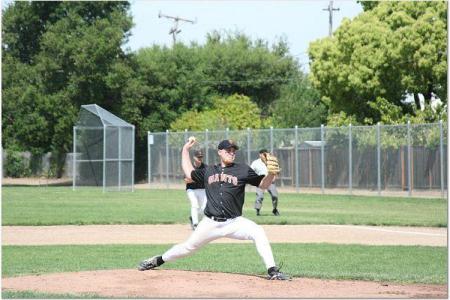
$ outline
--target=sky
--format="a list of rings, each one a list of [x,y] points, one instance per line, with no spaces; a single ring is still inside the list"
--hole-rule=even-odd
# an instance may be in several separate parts
[[[157,17],[160,12],[164,15],[183,18],[190,20],[196,20],[195,24],[179,21],[180,32],[177,36],[177,41],[187,44],[193,41],[204,45],[207,33],[216,30],[223,33],[236,31],[246,34],[254,40],[260,38],[272,45],[281,37],[287,40],[291,55],[295,56],[306,72],[308,60],[307,51],[310,42],[328,36],[329,32],[329,12],[322,10],[328,7],[330,1],[314,0],[304,0],[274,1],[264,0],[240,1],[236,0],[194,1],[187,0],[179,1],[155,1],[133,0],[131,4],[131,13],[133,17],[134,26],[131,31],[131,35],[128,42],[124,47],[134,51],[144,47],[150,47],[154,44],[172,46],[172,35],[168,34],[175,22],[171,19]],[[362,7],[354,0],[340,0],[333,2],[333,7],[340,10],[333,12],[333,31],[337,28],[344,18],[353,18],[362,12]]]

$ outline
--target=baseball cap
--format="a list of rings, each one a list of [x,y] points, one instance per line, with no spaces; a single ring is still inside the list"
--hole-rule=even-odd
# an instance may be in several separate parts
[[[194,152],[194,156],[200,158],[201,158],[205,155],[203,155],[203,152],[204,151],[198,150]]]
[[[261,154],[265,153],[269,153],[270,152],[266,150],[268,149],[262,149],[258,152]]]
[[[237,150],[240,148],[233,142],[235,141],[231,140],[227,139],[228,140],[224,140],[219,143],[218,148],[220,150],[231,148],[235,148],[233,149]]]

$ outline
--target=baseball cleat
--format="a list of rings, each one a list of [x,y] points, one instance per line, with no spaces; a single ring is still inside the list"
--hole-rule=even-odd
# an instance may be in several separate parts
[[[273,209],[272,213],[276,216],[279,216],[280,215],[278,210],[277,209]]]
[[[139,272],[140,271],[144,271],[153,269],[157,267],[158,267],[157,260],[158,256],[154,256],[154,257],[148,259],[141,262],[140,263],[138,267]]]
[[[259,216],[260,216],[260,209],[256,209],[256,215]]]
[[[269,273],[268,278],[270,280],[292,280],[292,278],[288,275],[279,271],[281,270],[277,267],[272,267],[274,268],[269,269]]]

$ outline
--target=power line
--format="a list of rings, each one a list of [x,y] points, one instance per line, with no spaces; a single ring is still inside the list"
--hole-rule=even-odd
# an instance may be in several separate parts
[[[296,80],[296,78],[292,77],[294,78],[263,78],[259,79],[239,80],[207,80],[191,81],[189,82],[204,83],[220,84],[237,83],[261,83],[282,82],[288,82]]]

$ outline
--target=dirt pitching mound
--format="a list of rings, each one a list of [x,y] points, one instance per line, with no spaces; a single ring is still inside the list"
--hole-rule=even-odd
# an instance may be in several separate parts
[[[95,294],[105,297],[169,298],[447,298],[447,285],[405,285],[358,281],[342,281],[296,278],[291,281],[270,281],[262,277],[236,274],[182,271],[174,270],[154,270],[143,272],[135,270],[101,270],[95,271],[50,274],[46,275],[2,278],[2,289],[12,291],[30,290],[39,292],[63,294]]]

